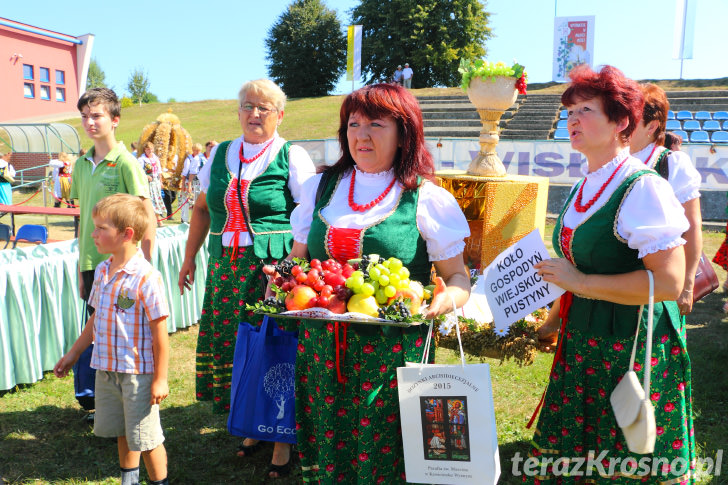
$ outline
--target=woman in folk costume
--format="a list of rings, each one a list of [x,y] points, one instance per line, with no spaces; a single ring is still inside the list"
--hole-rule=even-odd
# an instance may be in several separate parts
[[[586,156],[585,178],[574,186],[554,230],[554,247],[559,257],[536,264],[540,276],[568,291],[551,310],[561,318],[560,338],[534,438],[533,455],[541,459],[582,458],[606,452],[606,458],[639,461],[646,456],[651,467],[656,462],[657,476],[647,476],[651,483],[692,483],[695,454],[691,406],[691,374],[683,327],[676,301],[683,289],[685,266],[682,234],[690,228],[683,209],[666,180],[629,154],[629,139],[642,115],[643,97],[639,86],[613,67],[605,65],[598,73],[583,65],[570,72],[571,83],[561,98],[568,111],[568,128],[572,147]],[[610,394],[628,369],[639,310],[649,299],[647,268],[654,273],[654,337],[652,343],[651,397],[657,428],[657,439],[653,455],[630,454],[609,402]],[[637,467],[607,467],[601,463],[586,476],[555,476],[550,466],[545,476],[526,477],[532,483],[570,483],[611,479],[615,483],[632,483],[644,477]],[[647,308],[641,313],[637,355],[645,355]],[[636,359],[635,370],[641,383],[643,359]]]
[[[138,159],[148,179],[151,200],[155,213],[161,217],[165,217],[166,213],[166,209],[163,202],[161,192],[162,192],[161,177],[162,168],[159,158],[154,152],[154,144],[148,141],[143,148],[143,154]],[[161,227],[162,223],[158,219],[157,224]]]
[[[300,205],[294,210],[291,220],[295,242],[292,256],[325,259],[333,258],[340,262],[372,253],[400,259],[411,272],[411,279],[428,283],[432,264],[446,283],[447,290],[434,298],[425,317],[429,318],[452,311],[454,305],[461,306],[468,300],[470,285],[463,261],[464,240],[469,234],[468,225],[453,196],[432,182],[434,171],[432,158],[425,146],[421,111],[415,98],[404,88],[389,83],[363,87],[346,97],[340,111],[339,139],[342,155],[323,180],[321,174],[309,181]],[[299,349],[296,366],[296,406],[297,436],[304,480],[321,483],[403,483],[405,479],[397,389],[396,368],[422,358],[427,331],[427,324],[404,328],[326,321],[303,320],[299,329]],[[318,201],[316,195],[319,184],[323,184]]]
[[[686,263],[685,276],[682,292],[676,301],[682,315],[688,315],[692,310],[694,281],[702,251],[702,218],[700,206],[700,192],[701,176],[686,153],[679,151],[671,151],[664,147],[665,137],[665,129],[669,107],[669,102],[663,89],[653,84],[645,83],[641,87],[645,100],[641,120],[637,123],[630,142],[631,154],[656,171],[667,180],[673,189],[676,197],[683,207],[690,226],[687,232],[682,236],[686,241],[684,246]]]
[[[238,116],[243,133],[239,138],[219,144],[211,151],[211,157],[198,174],[201,190],[193,209],[184,261],[179,278],[180,291],[189,288],[195,277],[195,257],[209,233],[209,258],[207,279],[197,347],[197,399],[213,401],[213,411],[223,413],[229,410],[232,367],[238,322],[245,321],[259,325],[263,317],[244,310],[246,303],[252,304],[264,297],[265,286],[261,269],[263,265],[285,256],[292,250],[290,214],[302,195],[302,184],[315,174],[315,168],[304,148],[289,143],[278,134],[277,128],[283,119],[286,96],[276,84],[266,78],[245,83],[239,93]],[[276,442],[270,472],[271,477],[282,476],[290,471],[290,445]],[[248,456],[255,452],[260,443],[247,438],[240,447],[239,456]]]
[[[68,207],[73,206],[73,200],[70,199],[70,192],[73,161],[69,154],[62,152],[58,154],[58,159],[53,159],[48,162],[52,168],[53,188],[53,193],[56,199],[53,207],[60,207],[63,200]]]

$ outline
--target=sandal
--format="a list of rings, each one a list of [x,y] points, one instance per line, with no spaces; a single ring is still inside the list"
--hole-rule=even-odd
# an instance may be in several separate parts
[[[286,477],[290,474],[292,466],[292,452],[287,463],[283,465],[277,465],[270,463],[266,473],[269,478],[282,478]],[[274,472],[277,473],[277,477],[271,477],[270,474]]]
[[[238,447],[237,456],[244,458],[250,457],[254,455],[256,451],[260,449],[262,445],[262,441],[258,441],[252,445],[245,445],[243,440]]]

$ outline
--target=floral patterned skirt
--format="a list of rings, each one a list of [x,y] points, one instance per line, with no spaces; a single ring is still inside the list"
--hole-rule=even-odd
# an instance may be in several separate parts
[[[728,270],[728,224],[726,230],[726,237],[717,252],[712,261],[720,266],[725,270]]]
[[[222,413],[229,411],[232,368],[238,325],[239,321],[260,325],[263,316],[245,310],[245,303],[253,304],[264,297],[262,261],[254,255],[252,247],[239,247],[235,262],[231,262],[230,249],[224,248],[220,258],[210,256],[201,318],[199,322],[199,334],[197,343],[196,366],[196,398],[202,401],[213,400],[213,412]]]
[[[396,369],[408,362],[419,362],[422,357],[427,330],[426,325],[402,329],[393,327],[385,328],[372,325],[350,324],[346,330],[342,323],[303,320],[300,328],[296,370],[296,407],[297,437],[304,482],[360,484],[381,483],[405,483]],[[336,343],[338,339],[340,354],[337,360]],[[339,374],[345,383],[339,382]],[[345,349],[340,345],[346,343]]]
[[[150,199],[153,207],[156,214],[162,217],[166,217],[166,210],[161,194],[162,189],[161,187],[161,183],[158,179],[154,179],[149,182]]]
[[[654,407],[657,430],[657,439],[653,455],[630,454],[622,432],[615,420],[609,399],[612,391],[628,367],[634,338],[619,339],[591,336],[575,329],[566,332],[560,361],[554,367],[533,441],[535,445],[530,454],[539,460],[536,477],[524,477],[524,483],[600,483],[608,480],[612,483],[637,483],[646,478],[648,483],[694,483],[695,445],[693,430],[690,360],[686,350],[684,323],[678,333],[668,324],[661,324],[655,329],[652,347],[651,397]],[[564,476],[564,461],[558,466],[548,465],[561,457],[571,458],[570,472],[578,460],[584,459],[580,476]],[[635,362],[635,368],[641,385],[646,330],[642,327]],[[645,475],[646,469],[655,471],[656,475]],[[593,461],[587,461],[591,452]]]

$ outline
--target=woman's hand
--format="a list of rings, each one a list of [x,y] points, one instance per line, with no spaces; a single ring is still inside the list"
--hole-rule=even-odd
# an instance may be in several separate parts
[[[178,286],[180,290],[180,295],[183,294],[185,289],[190,290],[194,282],[195,277],[196,265],[194,259],[185,259],[180,270],[178,282]]]
[[[681,315],[686,315],[692,312],[693,299],[693,291],[689,289],[684,288],[682,292],[676,301]]]
[[[263,273],[267,276],[267,281],[265,293],[265,299],[270,297],[275,296],[271,288],[273,283],[278,276],[280,276],[276,270],[274,265],[264,265],[262,269]]]
[[[565,258],[555,258],[542,261],[533,266],[537,271],[538,275],[542,277],[544,281],[554,284],[565,290],[579,294],[584,282],[585,274],[581,272]]]
[[[447,287],[444,281],[441,277],[436,277],[436,287],[433,293],[433,297],[427,311],[424,316],[428,319],[431,319],[437,316],[455,311],[456,309],[454,300],[447,291]]]

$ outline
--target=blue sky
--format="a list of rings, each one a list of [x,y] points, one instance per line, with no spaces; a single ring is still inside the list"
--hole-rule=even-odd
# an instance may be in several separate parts
[[[222,0],[190,1],[128,0],[124,2],[94,2],[43,0],[34,2],[3,0],[0,16],[44,28],[72,35],[91,33],[96,36],[93,54],[106,74],[107,83],[121,93],[125,92],[130,73],[139,66],[148,73],[151,91],[164,101],[172,97],[179,101],[214,99],[233,99],[243,81],[267,76],[264,41],[268,30],[288,5],[290,0]],[[490,23],[494,36],[486,45],[489,60],[511,62],[514,58],[526,66],[531,82],[551,81],[554,13],[560,16],[595,15],[594,65],[613,64],[635,79],[678,79],[680,74],[680,61],[672,59],[673,28],[675,0],[487,0],[486,10],[491,12]],[[723,54],[725,24],[728,17],[728,0],[697,0],[694,58],[684,61],[683,78],[714,78],[728,76],[728,62]],[[349,24],[349,10],[358,4],[358,0],[324,0],[328,7],[336,10],[343,25]],[[338,93],[350,92],[351,83],[341,80],[336,88]]]

